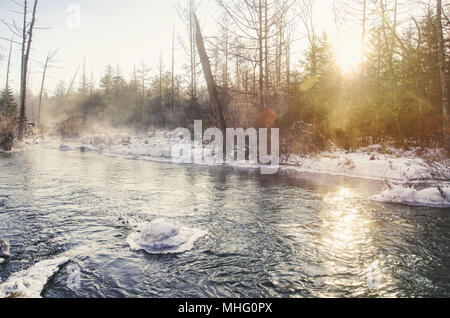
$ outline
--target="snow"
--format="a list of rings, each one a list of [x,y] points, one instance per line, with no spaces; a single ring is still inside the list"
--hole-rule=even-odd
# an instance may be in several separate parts
[[[0,298],[7,298],[11,297],[16,298],[41,298],[41,294],[45,286],[48,282],[50,278],[54,276],[59,271],[60,267],[69,262],[69,258],[63,257],[50,260],[40,261],[27,270],[20,271],[11,275],[5,283],[0,283]]]
[[[293,154],[286,156],[282,156],[280,170],[295,172],[317,173],[380,181],[388,181],[396,183],[414,183],[440,180],[449,181],[449,159],[442,160],[431,165],[418,154],[418,148],[413,148],[407,151],[390,147],[385,147],[377,144],[364,148],[356,149],[351,153],[337,148],[330,152],[324,152],[317,155],[303,155]],[[183,142],[177,138],[172,138],[172,132],[166,131],[155,131],[139,137],[126,134],[101,134],[87,135],[73,141],[69,144],[61,144],[58,149],[62,151],[74,151],[89,152],[93,151],[111,156],[163,162],[184,163],[189,161],[185,153],[175,154],[171,153],[175,145],[179,145]],[[18,147],[12,151],[16,152],[28,149],[25,145],[34,145],[42,141],[38,137],[26,140]],[[236,168],[258,169],[265,166],[259,165],[253,165],[247,162],[236,162],[231,165]],[[223,161],[214,156],[209,162],[206,161],[200,164],[210,166],[222,165]],[[424,149],[432,158],[442,156],[441,149]],[[202,145],[205,153],[215,153],[212,145]],[[198,152],[192,151],[193,155],[198,159]],[[197,165],[202,160],[194,160]]]
[[[450,187],[442,188],[430,188],[423,190],[416,190],[411,188],[396,186],[381,193],[381,194],[372,196],[371,199],[375,201],[386,203],[392,203],[409,205],[414,206],[441,207],[444,208],[450,208]]]
[[[320,173],[357,178],[375,180],[385,180],[401,182],[407,182],[433,179],[429,167],[423,159],[416,157],[397,157],[365,152],[349,153],[339,152],[333,153],[324,153],[318,156],[306,156],[290,155],[287,160],[287,166],[282,169],[300,172]]]
[[[434,180],[436,176],[428,163],[413,151],[402,151],[391,147],[383,154],[381,145],[373,145],[366,148],[357,149],[354,153],[349,153],[343,150],[337,149],[333,152],[325,152],[315,156],[309,155],[303,156],[292,154],[282,159],[281,170],[297,172],[319,173],[356,178],[383,181],[387,180],[399,183],[407,183]],[[81,139],[83,146],[77,148],[101,152],[107,155],[147,160],[181,163],[188,161],[184,153],[176,154],[171,153],[175,145],[180,145],[182,141],[171,138],[171,132],[163,131],[149,133],[143,137],[123,135],[98,135],[88,136]],[[235,162],[232,167],[253,169],[264,167],[261,165],[253,165],[247,162]],[[222,161],[214,158],[209,162],[203,162],[202,165],[221,165]],[[213,147],[209,145],[203,145],[204,151],[208,153],[213,153]],[[202,160],[193,160],[198,164]],[[444,174],[443,179],[449,178]],[[194,157],[197,152],[193,151]]]
[[[150,254],[167,254],[182,253],[191,250],[194,246],[195,241],[207,234],[203,231],[182,226],[175,222],[165,219],[158,219],[147,224],[143,224],[140,231],[129,236],[128,240],[131,250],[138,251],[143,250]]]
[[[3,240],[0,240],[0,258],[6,258],[11,256],[10,251],[10,245],[7,241]]]

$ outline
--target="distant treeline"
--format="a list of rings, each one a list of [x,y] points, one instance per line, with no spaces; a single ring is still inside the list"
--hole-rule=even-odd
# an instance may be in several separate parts
[[[444,134],[450,135],[448,127],[448,101],[442,96],[449,84],[450,24],[447,5],[443,7],[440,0],[424,5],[421,15],[404,17],[410,4],[401,6],[398,1],[367,0],[335,1],[335,17],[348,15],[361,22],[363,54],[358,68],[351,72],[344,72],[340,69],[333,47],[326,33],[319,34],[315,29],[314,0],[233,0],[225,1],[217,0],[223,11],[217,34],[213,34],[205,27],[208,53],[220,97],[226,105],[225,116],[228,127],[251,127],[273,125],[281,128],[282,137],[290,151],[309,151],[324,150],[333,143],[347,149],[375,143],[394,142],[400,145],[449,146]],[[42,105],[42,122],[47,125],[68,117],[76,117],[87,123],[101,123],[116,127],[126,126],[141,130],[157,127],[165,128],[190,127],[195,119],[213,122],[196,47],[193,17],[198,5],[190,0],[185,8],[179,8],[180,15],[186,23],[189,41],[185,46],[188,63],[188,74],[176,75],[160,66],[159,74],[150,77],[147,65],[136,66],[129,80],[124,77],[119,67],[107,66],[99,83],[95,83],[83,66],[74,89],[72,84],[59,83],[54,96],[49,97],[44,94]],[[309,47],[301,60],[292,61],[291,53],[296,28],[301,28]],[[36,113],[35,107],[28,110],[29,117]],[[403,11],[402,22],[398,15]]]

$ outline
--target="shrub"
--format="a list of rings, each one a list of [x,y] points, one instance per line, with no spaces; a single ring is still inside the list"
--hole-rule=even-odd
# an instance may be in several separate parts
[[[61,121],[55,124],[55,130],[60,136],[65,137],[72,138],[79,137],[82,131],[83,127],[83,122],[81,118],[75,117],[71,117],[69,118]]]
[[[0,114],[0,149],[6,151],[11,151],[17,131],[17,122],[16,118],[11,116],[7,116],[6,114],[2,114],[1,116]]]

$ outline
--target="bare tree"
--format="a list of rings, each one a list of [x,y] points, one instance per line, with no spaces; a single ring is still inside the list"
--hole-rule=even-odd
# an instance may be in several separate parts
[[[159,105],[160,117],[163,122],[164,122],[163,113],[163,102],[162,85],[163,67],[163,59],[162,54],[160,51],[159,68]]]
[[[144,61],[143,61],[140,68],[137,72],[138,77],[140,82],[142,98],[143,99],[145,98],[146,88],[146,84],[148,80],[149,80],[148,75],[151,70],[152,69],[148,67]]]
[[[74,74],[74,76],[73,76],[68,89],[67,90],[65,97],[67,98],[70,94],[73,86],[78,75],[79,71],[81,67],[81,65],[79,65],[76,70]]]
[[[82,71],[81,84],[80,91],[82,95],[82,96],[86,96],[88,92],[88,81],[86,71],[86,62],[87,54],[85,54],[83,61],[83,67]]]
[[[14,39],[14,35],[11,40],[10,45],[7,64],[6,77],[5,90],[6,92],[9,88],[9,82],[10,70],[11,62],[12,50]]]
[[[234,32],[239,35],[241,42],[239,55],[242,63],[242,58],[254,65],[254,74],[253,78],[255,83],[258,88],[258,105],[260,110],[264,109],[267,105],[267,101],[273,87],[272,82],[277,80],[277,75],[272,79],[270,74],[276,70],[280,55],[280,37],[286,27],[289,23],[286,18],[287,13],[293,2],[289,1],[271,0],[217,0],[218,4],[223,8],[233,23]],[[258,72],[256,77],[256,68]]]
[[[29,20],[29,13],[28,0],[23,0],[23,3],[14,2],[22,8],[23,23],[21,28],[14,22],[13,24],[5,23],[11,31],[21,39],[20,46],[21,44],[21,64],[20,87],[19,116],[19,128],[18,135],[19,141],[23,139],[26,123],[26,111],[27,89],[28,72],[32,41],[33,37],[33,32],[35,28],[37,7],[38,5],[38,0],[35,0],[31,13],[31,17]]]
[[[38,108],[38,114],[37,123],[38,127],[40,125],[41,111],[42,103],[42,99],[44,88],[45,78],[46,80],[47,69],[52,65],[50,65],[56,55],[58,51],[58,49],[49,52],[46,58],[43,68],[43,72],[40,90]]]
[[[443,134],[446,151],[450,153],[450,136],[448,133],[448,109],[449,105],[448,94],[447,80],[445,63],[445,47],[442,26],[442,0],[436,0],[436,21],[438,38],[439,54],[439,64],[441,85],[442,97],[443,128]]]
[[[172,45],[172,58],[171,65],[172,63],[171,76],[171,99],[172,113],[175,120],[175,22],[173,25]]]

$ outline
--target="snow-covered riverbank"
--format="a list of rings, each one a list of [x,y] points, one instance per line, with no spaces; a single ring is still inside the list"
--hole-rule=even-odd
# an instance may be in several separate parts
[[[280,170],[284,171],[317,173],[354,178],[383,181],[399,184],[424,183],[434,183],[438,182],[446,184],[450,182],[450,158],[436,163],[432,166],[417,153],[417,149],[407,151],[391,148],[388,154],[382,151],[381,146],[376,145],[366,148],[358,149],[351,153],[337,148],[334,152],[326,152],[316,155],[308,155],[304,156],[293,154],[288,156],[282,155],[281,160]],[[171,132],[158,131],[140,137],[123,134],[107,135],[99,134],[84,136],[80,138],[62,141],[55,138],[46,143],[55,144],[62,151],[78,150],[84,152],[95,151],[105,155],[145,160],[171,162],[177,160],[172,160],[171,150],[175,142],[171,137]],[[20,143],[13,151],[23,151],[41,142],[40,138],[34,138]],[[242,162],[233,164],[234,167],[256,169],[261,167]],[[440,150],[435,149],[429,149],[422,151],[439,157]]]
[[[448,199],[436,196],[436,200],[425,200],[411,201],[411,194],[407,187],[416,184],[425,184],[434,189],[433,194],[437,193],[437,186],[446,187],[450,186],[450,160],[445,158],[439,149],[425,149],[420,153],[439,158],[439,162],[431,162],[418,155],[419,149],[404,151],[395,148],[385,149],[377,144],[366,148],[358,149],[351,153],[340,149],[315,155],[302,156],[293,154],[288,156],[281,156],[280,171],[299,173],[316,173],[379,181],[402,186],[403,192],[392,189],[378,197],[378,201],[398,203],[439,206],[448,206]],[[181,141],[172,139],[171,132],[163,131],[149,133],[145,136],[133,136],[126,134],[101,134],[89,135],[76,139],[62,141],[54,139],[46,143],[52,145],[62,151],[98,152],[105,155],[131,159],[166,162],[177,162],[172,156],[172,146]],[[244,162],[231,164],[234,168],[257,169],[261,167]],[[39,138],[24,142],[19,149],[20,151],[39,142]],[[422,192],[419,197],[426,196],[432,193]]]
[[[449,181],[449,171],[450,159],[441,164],[441,169],[432,166],[416,154],[416,150],[404,151],[396,149],[391,149],[390,154],[382,153],[379,144],[350,153],[339,149],[334,152],[327,152],[317,155],[300,156],[294,154],[287,156],[282,156],[280,169],[299,172],[320,173],[356,178],[385,181],[397,183],[414,183],[436,181]],[[108,155],[148,160],[172,161],[171,150],[175,141],[171,139],[171,132],[154,132],[145,137],[134,137],[126,135],[116,135],[112,136],[102,135],[87,136],[80,139],[80,146],[73,146],[83,151],[98,151]],[[235,166],[253,168],[260,167],[238,162]],[[435,149],[431,149],[427,152],[439,152]]]
[[[340,176],[373,180],[385,181],[397,183],[414,183],[436,181],[445,181],[448,177],[445,170],[439,171],[432,167],[423,159],[410,152],[410,153],[398,151],[398,155],[393,155],[381,154],[370,148],[356,150],[356,153],[349,153],[343,150],[338,150],[332,153],[327,152],[316,156],[305,156],[291,155],[287,158],[285,169],[301,172],[322,173]],[[437,178],[434,174],[438,174]]]

